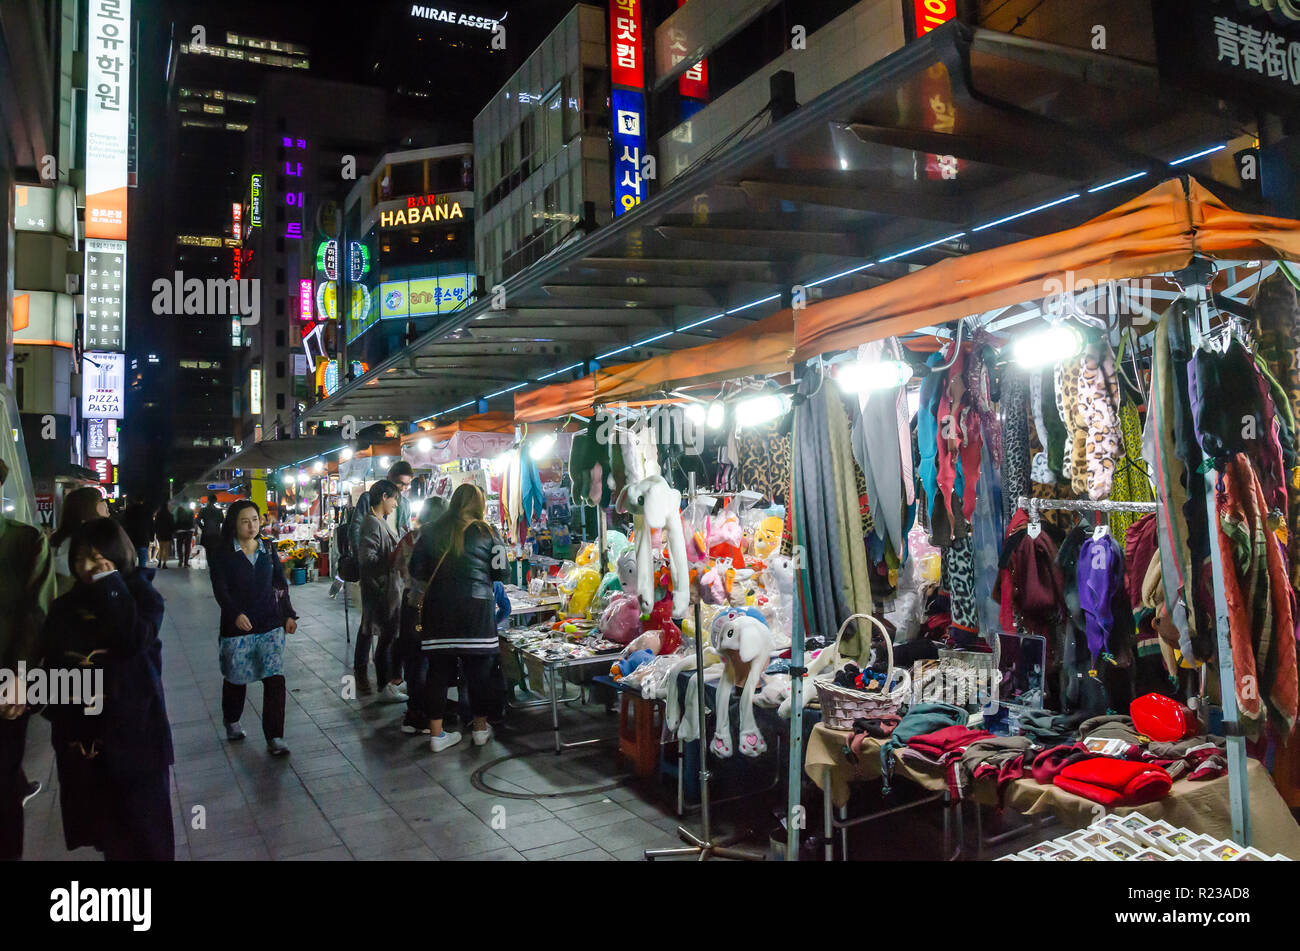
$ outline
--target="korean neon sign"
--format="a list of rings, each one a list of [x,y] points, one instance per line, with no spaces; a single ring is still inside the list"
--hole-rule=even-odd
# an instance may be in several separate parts
[[[311,321],[313,318],[313,310],[312,306],[314,298],[313,285],[313,281],[309,279],[300,279],[299,318],[303,321]]]
[[[957,12],[957,0],[913,0],[913,9],[916,34],[918,38],[927,34],[942,25],[956,18]]]
[[[644,69],[642,55],[642,0],[611,0],[609,11],[612,84],[616,86],[624,86],[636,89],[644,89]]]

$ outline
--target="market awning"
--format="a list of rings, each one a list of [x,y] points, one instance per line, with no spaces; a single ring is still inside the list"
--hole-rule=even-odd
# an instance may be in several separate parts
[[[571,412],[590,413],[594,404],[636,400],[676,387],[724,380],[754,374],[775,373],[792,368],[794,311],[787,309],[737,331],[715,342],[659,356],[643,362],[622,364],[569,383],[551,385],[515,395],[515,417],[523,422],[553,419]]]
[[[1300,259],[1300,222],[1233,211],[1196,180],[1174,178],[1104,214],[1072,229],[940,262],[867,291],[851,294],[814,305],[798,316],[796,357],[800,360],[895,335],[1043,297],[1067,289],[1067,274],[1074,287],[1146,276],[1187,267],[1194,255],[1233,260]]]
[[[610,364],[643,360],[712,342],[794,303],[796,287],[810,306],[825,298],[862,291],[938,261],[1070,228],[1177,171],[1236,181],[1229,144],[1254,120],[1231,104],[1199,99],[1163,84],[1155,66],[953,23],[935,30],[668,182],[652,198],[590,234],[577,234],[504,282],[504,308],[493,309],[493,294],[448,317],[423,337],[308,411],[308,420],[454,418],[537,385],[567,383]],[[1247,195],[1234,194],[1230,204],[1251,211]]]

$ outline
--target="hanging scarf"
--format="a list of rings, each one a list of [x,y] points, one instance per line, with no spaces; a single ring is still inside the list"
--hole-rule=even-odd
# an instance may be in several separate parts
[[[1110,500],[1115,501],[1152,502],[1154,498],[1145,463],[1141,456],[1142,432],[1138,409],[1131,399],[1124,397],[1121,402],[1119,416],[1122,441],[1122,456],[1116,470]],[[1120,547],[1125,547],[1127,535],[1131,525],[1139,519],[1138,513],[1117,511],[1110,514],[1110,529]]]
[[[1285,737],[1291,734],[1297,715],[1297,666],[1293,595],[1288,589],[1282,547],[1266,523],[1266,497],[1249,458],[1241,453],[1224,466],[1217,492],[1219,530],[1216,534],[1223,565],[1223,588],[1228,610],[1229,632],[1237,698],[1243,718],[1259,729],[1267,715]]]
[[[1003,410],[1002,432],[1004,463],[1001,467],[1004,488],[1002,512],[1004,521],[1008,521],[1017,506],[1020,497],[1029,495],[1028,436],[1027,402],[1029,398],[1026,376],[1023,372],[1009,367],[1003,382],[1001,403]],[[1042,381],[1036,373],[1032,379]]]
[[[1095,534],[1084,541],[1079,551],[1077,570],[1077,581],[1080,604],[1085,620],[1084,630],[1094,669],[1098,666],[1102,655],[1109,645],[1116,620],[1112,611],[1112,603],[1117,592],[1123,590],[1124,566],[1122,553],[1110,532],[1104,532],[1099,536]]]
[[[1110,497],[1115,469],[1122,452],[1118,415],[1119,397],[1114,365],[1114,356],[1107,341],[1088,345],[1084,352],[1079,366],[1078,387],[1078,414],[1086,427],[1084,446],[1084,473],[1083,484],[1089,497],[1096,502]],[[1079,487],[1076,431],[1076,456],[1072,462],[1072,480],[1077,492]]]
[[[1295,289],[1280,270],[1260,284],[1252,308],[1254,314],[1258,356],[1266,361],[1285,398],[1276,400],[1279,415],[1283,417],[1283,405],[1288,406],[1292,432],[1300,450],[1300,433],[1296,433],[1296,425],[1300,423],[1300,306]],[[1300,460],[1291,461],[1287,472],[1289,573],[1293,588],[1300,590]]]

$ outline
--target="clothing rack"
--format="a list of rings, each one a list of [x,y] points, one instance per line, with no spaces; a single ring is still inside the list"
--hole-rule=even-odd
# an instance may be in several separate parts
[[[1074,500],[1046,499],[1029,496],[1019,496],[1017,506],[1026,509],[1032,522],[1037,521],[1037,512],[1043,510],[1089,511],[1110,512],[1114,511],[1127,512],[1154,513],[1159,506],[1154,502]]]

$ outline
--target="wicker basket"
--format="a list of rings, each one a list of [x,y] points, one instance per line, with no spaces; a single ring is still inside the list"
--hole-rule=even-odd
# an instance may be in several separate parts
[[[910,676],[907,671],[893,666],[893,649],[887,631],[877,619],[867,614],[854,614],[848,618],[840,628],[832,649],[836,652],[831,672],[825,679],[818,678],[812,681],[819,695],[822,723],[828,728],[838,730],[852,730],[855,719],[895,715],[908,697],[910,690]],[[834,674],[841,666],[838,654],[840,640],[848,626],[857,619],[867,619],[879,629],[887,649],[889,675],[885,690],[873,693],[843,687],[832,683]]]

